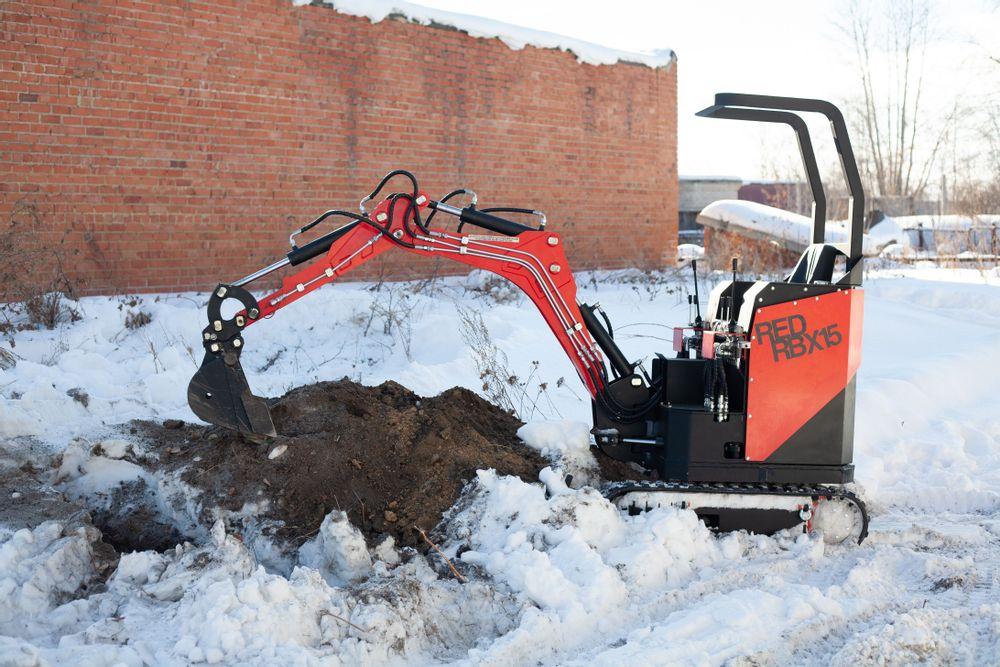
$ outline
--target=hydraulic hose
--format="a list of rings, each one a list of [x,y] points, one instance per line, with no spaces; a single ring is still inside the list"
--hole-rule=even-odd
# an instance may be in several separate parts
[[[584,323],[590,333],[607,356],[616,374],[620,377],[633,374],[634,365],[628,362],[623,353],[608,332],[594,314],[596,307],[585,304],[579,304],[581,315]]]

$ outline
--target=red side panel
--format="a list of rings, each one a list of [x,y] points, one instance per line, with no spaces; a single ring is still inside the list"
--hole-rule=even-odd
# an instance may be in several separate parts
[[[704,331],[702,337],[702,346],[701,353],[704,359],[715,359],[714,337],[716,335],[711,331]]]
[[[682,351],[683,345],[684,329],[676,326],[673,330],[673,351],[678,353]]]
[[[860,288],[842,291],[759,308],[755,311],[750,333],[749,375],[746,444],[746,460],[764,461],[845,387],[858,369],[861,356],[863,293]]]

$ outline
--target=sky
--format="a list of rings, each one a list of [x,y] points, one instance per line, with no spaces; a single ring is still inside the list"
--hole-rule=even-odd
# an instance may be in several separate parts
[[[679,172],[683,175],[735,175],[746,179],[784,177],[799,164],[790,129],[782,126],[765,127],[750,123],[696,118],[693,113],[711,104],[715,91],[742,92],[823,98],[841,104],[858,94],[851,46],[836,25],[843,20],[845,2],[776,0],[767,2],[676,2],[639,0],[461,0],[415,0],[425,6],[484,17],[561,34],[623,50],[644,52],[671,47],[678,56]],[[953,0],[933,5],[935,39],[926,87],[930,103],[983,89],[982,62],[988,60],[981,45],[1000,41],[1000,0]],[[810,125],[820,164],[825,172],[836,163],[828,128],[820,120],[811,120]]]

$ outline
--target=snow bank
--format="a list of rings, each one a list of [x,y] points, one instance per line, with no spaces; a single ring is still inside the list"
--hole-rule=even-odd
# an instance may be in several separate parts
[[[564,421],[537,421],[528,423],[518,430],[517,435],[530,447],[536,450],[550,460],[561,465],[568,472],[583,481],[597,481],[597,462],[590,450],[590,427],[585,422]]]
[[[317,536],[303,544],[299,551],[299,562],[320,572],[331,585],[342,585],[363,579],[371,572],[372,560],[365,543],[365,539],[357,528],[350,524],[346,513],[336,510],[324,518]]]
[[[75,608],[88,605],[85,600],[78,604],[70,602],[86,594],[88,586],[96,581],[98,574],[94,566],[97,557],[94,552],[94,544],[100,540],[100,532],[90,526],[77,523],[74,527],[59,521],[47,521],[32,529],[26,528],[16,531],[0,544],[0,596],[4,601],[0,608],[0,635],[31,639],[53,632],[57,633],[75,616]]]
[[[703,247],[695,244],[680,244],[678,247],[678,259],[681,260],[700,259],[704,256],[705,252]]]
[[[64,487],[72,496],[81,497],[106,493],[120,484],[141,479],[149,479],[141,466],[129,461],[121,460],[124,450],[118,457],[106,455],[103,442],[92,447],[84,441],[74,439],[63,452],[60,465],[56,472],[56,482],[65,482]],[[114,454],[121,446],[120,441],[111,439]]]
[[[201,348],[191,330],[197,331],[203,318],[203,301],[187,296],[178,298],[152,297],[143,300],[141,308],[150,314],[155,323],[132,332],[123,323],[128,312],[117,300],[108,298],[87,298],[73,304],[86,322],[85,326],[63,325],[52,331],[33,331],[19,337],[13,351],[17,365],[2,371],[5,386],[4,400],[0,402],[0,437],[33,436],[47,442],[60,442],[60,449],[76,436],[101,437],[101,426],[157,415],[166,418],[190,417],[180,388],[186,386],[201,357]]]
[[[509,664],[555,661],[606,634],[619,632],[617,622],[608,623],[607,618],[627,618],[634,612],[633,605],[649,594],[683,586],[692,577],[695,562],[707,567],[719,559],[736,557],[743,551],[738,535],[716,540],[691,512],[672,509],[656,510],[633,518],[623,514],[593,489],[574,491],[562,484],[555,472],[547,468],[542,475],[549,489],[483,471],[478,474],[478,498],[470,507],[451,519],[448,530],[451,541],[447,549],[454,556],[462,546],[459,561],[479,567],[534,609],[523,615],[517,628],[487,649],[473,649],[468,656],[474,662]]]
[[[1000,368],[1000,291],[996,286],[956,282],[931,284],[921,281],[900,279],[872,281],[867,288],[864,354],[859,381],[855,452],[858,477],[876,506],[893,506],[944,512],[1000,512],[1000,418],[1000,398],[995,390],[996,380],[987,369]],[[956,318],[963,322],[962,345],[955,345],[951,339]],[[914,491],[914,478],[919,478],[919,492]]]
[[[579,62],[595,65],[607,65],[623,62],[641,64],[651,68],[668,67],[677,59],[672,50],[664,48],[651,53],[640,53],[618,50],[557,34],[509,24],[482,17],[426,7],[403,0],[321,0],[341,13],[368,18],[374,24],[389,18],[400,16],[410,21],[424,25],[441,25],[451,27],[478,38],[497,38],[513,50],[519,50],[529,46],[567,51],[575,55]],[[308,5],[312,0],[292,0],[294,5]]]
[[[75,592],[90,570],[85,541],[59,542],[60,525],[46,525],[28,534],[19,533],[0,550],[5,559],[16,553],[15,574],[22,571],[20,595],[3,579],[14,605],[0,612],[21,620],[2,625],[5,637],[0,640],[0,664],[34,664],[32,660],[55,663],[187,665],[205,663],[250,664],[383,664],[406,654],[423,662],[454,655],[454,650],[508,629],[502,610],[516,611],[516,604],[479,582],[465,586],[442,581],[421,557],[390,572],[385,568],[355,591],[328,585],[317,569],[298,567],[288,577],[267,573],[238,539],[224,533],[220,522],[205,546],[183,545],[162,554],[142,552],[123,555],[105,590],[82,600],[54,604],[54,594]],[[46,635],[23,629],[47,611]]]

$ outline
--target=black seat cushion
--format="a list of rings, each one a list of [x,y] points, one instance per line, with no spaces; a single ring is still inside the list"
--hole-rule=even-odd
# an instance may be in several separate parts
[[[786,283],[831,283],[836,264],[837,256],[847,256],[834,246],[829,244],[811,244],[803,253],[791,274],[786,279]]]

